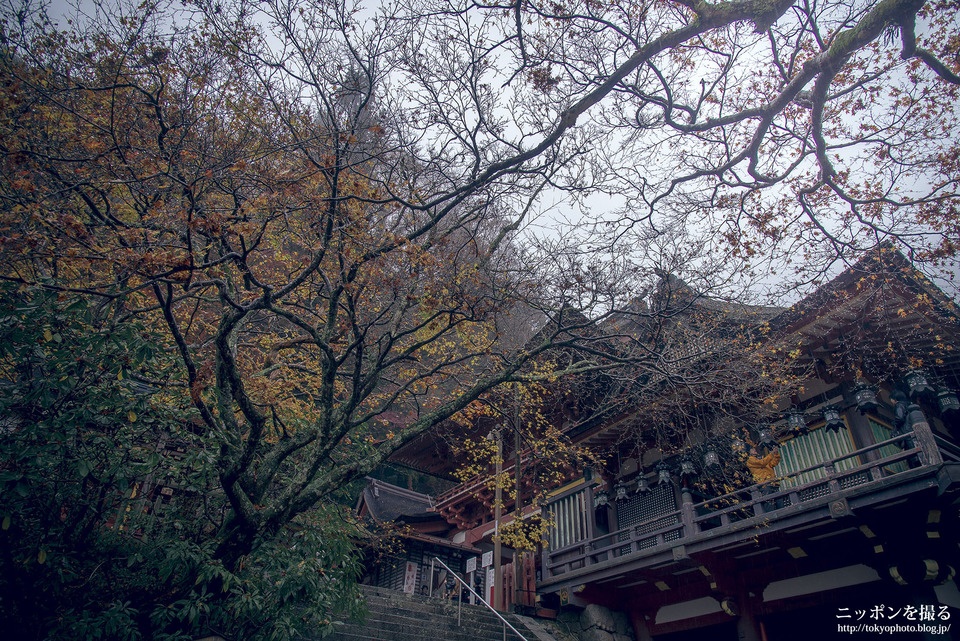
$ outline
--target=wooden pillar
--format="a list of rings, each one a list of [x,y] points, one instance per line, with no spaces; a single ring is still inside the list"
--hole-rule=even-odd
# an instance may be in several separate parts
[[[494,506],[495,512],[494,571],[494,600],[492,607],[498,611],[503,609],[503,579],[502,556],[502,546],[500,538],[500,530],[502,514],[502,495],[501,480],[503,457],[502,437],[499,431],[495,431],[496,447],[496,467],[495,500]]]
[[[737,633],[739,641],[767,641],[764,628],[757,617],[757,612],[762,601],[762,596],[751,597],[751,591],[758,595],[763,595],[763,586],[758,584],[748,585],[742,581],[742,577],[738,577],[736,591],[736,606],[739,610],[739,616],[737,620]]]
[[[597,485],[595,484],[589,486],[585,493],[585,508],[587,512],[585,516],[585,521],[587,528],[587,539],[591,540],[596,537],[595,509],[594,496],[594,490]]]
[[[853,439],[853,445],[855,449],[866,447],[875,443],[875,439],[867,416],[863,415],[854,406],[845,411],[845,415],[849,431]],[[875,450],[871,451],[861,455],[866,463],[872,462],[878,460],[882,456]]]
[[[629,612],[629,616],[634,632],[636,641],[653,641],[653,638],[651,634],[644,613],[638,610],[632,610]]]
[[[515,405],[514,442],[515,491],[516,495],[514,506],[514,519],[522,521],[522,496],[521,477],[522,473],[521,462],[521,443],[519,417],[519,407]],[[521,560],[522,555],[515,551],[513,559],[514,587],[512,598],[514,604],[525,604],[519,591],[523,589]]]
[[[741,614],[737,621],[737,632],[739,641],[764,641],[759,622],[753,612],[750,602],[745,602],[741,607]]]

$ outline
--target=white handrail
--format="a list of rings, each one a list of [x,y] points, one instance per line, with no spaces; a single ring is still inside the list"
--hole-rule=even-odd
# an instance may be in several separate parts
[[[462,585],[472,594],[489,610],[500,619],[504,626],[504,639],[506,639],[506,627],[508,627],[518,636],[524,641],[528,640],[491,606],[451,569],[441,560],[437,556],[433,559],[444,568]],[[431,586],[433,581],[431,577]]]

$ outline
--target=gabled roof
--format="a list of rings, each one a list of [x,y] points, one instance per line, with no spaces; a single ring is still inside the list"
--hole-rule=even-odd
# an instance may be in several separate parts
[[[437,514],[432,510],[434,502],[430,496],[367,477],[368,483],[358,500],[356,511],[362,516],[368,514],[376,521],[381,523],[390,522],[398,520],[411,521],[437,518]]]
[[[771,320],[771,326],[784,329],[804,325],[816,316],[822,315],[827,309],[838,306],[838,303],[845,302],[870,289],[866,285],[880,281],[888,283],[895,282],[911,295],[925,295],[929,297],[934,311],[946,319],[957,320],[957,305],[925,276],[899,251],[888,243],[884,243],[815,291]]]
[[[762,321],[773,317],[784,311],[781,307],[746,304],[708,296],[696,290],[685,281],[671,273],[662,273],[660,282],[654,296],[654,305],[658,304],[657,299],[664,302],[658,303],[670,306],[676,306],[678,302],[693,307],[710,311],[723,313],[727,321],[739,322],[744,321]]]
[[[828,359],[828,355],[849,352],[855,348],[859,365],[869,377],[881,379],[900,375],[910,365],[926,367],[945,386],[957,386],[960,382],[960,315],[956,304],[918,270],[904,255],[888,244],[884,244],[768,323],[773,335],[796,346],[803,345],[811,357]]]

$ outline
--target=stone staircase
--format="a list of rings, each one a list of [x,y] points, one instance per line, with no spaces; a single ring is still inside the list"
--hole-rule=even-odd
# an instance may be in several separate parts
[[[504,641],[503,626],[499,619],[482,605],[472,606],[464,602],[461,612],[461,625],[457,624],[457,603],[418,595],[410,595],[387,589],[360,585],[366,599],[369,614],[362,624],[354,622],[336,622],[333,634],[325,638],[334,641]],[[503,615],[523,636],[524,641],[555,641],[553,637],[531,619],[510,614]],[[519,637],[507,627],[506,634],[507,641],[520,641]]]

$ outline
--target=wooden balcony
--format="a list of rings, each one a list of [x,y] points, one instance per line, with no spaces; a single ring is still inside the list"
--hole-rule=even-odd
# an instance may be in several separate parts
[[[759,484],[696,503],[685,492],[679,509],[620,530],[543,553],[543,579],[538,586],[538,591],[547,592],[607,579],[625,573],[660,567],[746,539],[758,537],[787,528],[795,529],[807,523],[847,517],[857,510],[925,491],[937,496],[956,491],[960,485],[960,448],[933,435],[925,421],[919,421],[911,431],[849,453],[796,471],[770,484]]]

